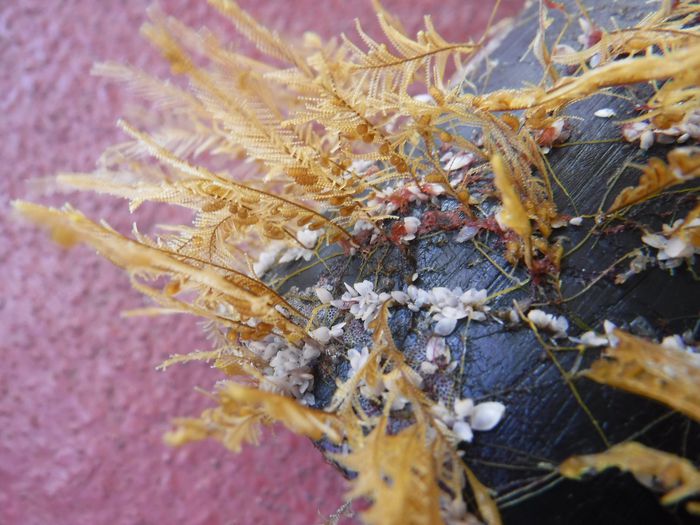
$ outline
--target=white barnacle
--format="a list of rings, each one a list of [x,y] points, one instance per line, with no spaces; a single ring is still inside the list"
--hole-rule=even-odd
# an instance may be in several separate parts
[[[440,359],[447,361],[450,361],[450,353],[445,341],[444,337],[438,337],[434,336],[429,338],[426,347],[426,361],[433,362]]]
[[[567,336],[569,324],[566,318],[562,316],[558,317],[538,309],[534,309],[528,312],[528,319],[538,328],[551,332],[555,338],[562,338]]]
[[[257,260],[253,265],[253,270],[258,277],[262,277],[275,263],[280,252],[285,249],[286,245],[284,242],[278,241],[274,241],[269,244],[265,250],[260,253]]]
[[[420,372],[425,375],[432,375],[436,373],[438,369],[437,365],[428,361],[422,361],[420,365]]]
[[[337,338],[343,335],[343,327],[347,324],[343,322],[335,325],[330,328],[322,326],[310,332],[310,336],[315,340],[320,343],[324,345],[328,343],[333,338]]]
[[[409,297],[408,308],[412,311],[416,312],[420,310],[424,305],[429,304],[430,300],[429,293],[425,290],[412,285],[407,288],[407,293]]]
[[[471,416],[473,412],[474,406],[474,401],[470,398],[460,398],[454,400],[454,411],[457,417],[462,418],[466,418]]]
[[[474,406],[470,416],[470,424],[473,430],[480,431],[488,431],[493,429],[500,421],[505,411],[505,405],[499,402],[491,401],[480,403]]]
[[[333,296],[327,288],[323,287],[318,287],[314,289],[314,290],[318,298],[322,304],[330,305],[333,300]]]
[[[315,246],[318,239],[322,233],[322,230],[311,230],[307,227],[298,231],[296,236],[299,243],[303,245],[306,249],[313,249]]]
[[[623,125],[621,129],[623,137],[627,142],[633,142],[639,140],[643,132],[650,126],[650,122],[645,120],[646,121],[628,123]]]
[[[472,239],[478,234],[479,230],[477,227],[469,226],[462,227],[454,238],[454,242],[458,243],[462,243]]]
[[[329,328],[325,326],[322,326],[310,332],[311,337],[318,342],[325,345],[330,341],[331,337]]]
[[[330,333],[331,337],[336,338],[340,338],[343,334],[343,329],[346,324],[345,322],[341,322],[334,325],[330,328]]]
[[[445,171],[455,171],[463,168],[472,164],[475,160],[475,156],[471,153],[461,153],[451,157],[446,163],[444,167]]]
[[[581,335],[578,341],[583,345],[587,347],[597,347],[606,346],[610,343],[608,337],[598,334],[593,331],[588,331]]]
[[[473,439],[473,430],[471,426],[465,421],[458,421],[453,425],[452,430],[454,434],[460,442],[464,442],[471,443]]]
[[[645,151],[649,149],[653,146],[655,137],[653,131],[647,129],[641,133],[640,138],[640,149]]]
[[[398,291],[397,290],[390,292],[390,294],[391,298],[399,304],[404,305],[408,303],[410,299],[407,293],[402,291]]]
[[[609,341],[609,343],[612,347],[616,347],[619,343],[619,338],[613,332],[618,328],[615,324],[608,320],[604,320],[604,325],[603,323],[605,333]]]
[[[368,280],[356,283],[352,286],[345,283],[347,292],[342,296],[340,300],[334,300],[330,304],[340,309],[349,309],[351,314],[357,319],[361,319],[364,323],[365,329],[369,329],[369,325],[376,316],[382,304],[390,299],[391,295],[384,292],[377,294],[374,290],[374,284]]]
[[[594,112],[594,116],[600,118],[611,118],[616,116],[616,112],[611,108],[602,108]]]
[[[403,219],[405,234],[400,237],[400,242],[403,244],[407,244],[416,237],[416,234],[421,223],[419,218],[414,217],[406,217]]]
[[[432,197],[437,197],[445,193],[445,188],[442,184],[434,183],[426,183],[421,186],[424,192]]]
[[[665,336],[661,342],[661,346],[671,350],[684,351],[684,352],[689,350],[689,347],[685,343],[682,336],[675,334],[676,335]]]
[[[447,313],[453,316],[449,317],[443,314],[438,314],[439,316],[438,320],[436,324],[433,329],[434,334],[438,336],[448,336],[455,330],[458,318],[453,315],[456,311],[455,309],[451,309]]]
[[[364,347],[360,350],[354,349],[350,349],[348,353],[348,357],[350,365],[350,369],[348,373],[348,378],[352,377],[365,365],[367,361],[369,356],[369,352],[368,347]]]
[[[308,261],[312,259],[315,253],[312,250],[298,246],[287,248],[278,261],[281,265],[283,263],[296,261],[302,259]]]
[[[483,402],[475,405],[471,398],[461,398],[455,400],[451,411],[446,407],[442,400],[432,407],[432,414],[446,427],[450,429],[457,441],[470,443],[473,439],[473,432],[478,431],[482,432],[489,431],[496,427],[503,417],[506,408],[504,404],[494,401]]]

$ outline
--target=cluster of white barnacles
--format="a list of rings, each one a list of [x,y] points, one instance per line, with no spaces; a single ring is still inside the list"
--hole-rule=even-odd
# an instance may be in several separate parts
[[[312,342],[307,342],[301,348],[288,343],[282,336],[272,334],[259,341],[244,341],[243,343],[247,349],[267,363],[263,373],[264,380],[261,384],[261,389],[268,390],[296,398],[303,404],[313,404],[315,400],[312,391],[314,380],[311,368],[314,360],[321,355],[320,347]]]
[[[458,442],[472,442],[474,431],[489,431],[496,427],[502,418],[506,407],[501,402],[489,401],[476,404],[469,398],[455,400],[451,409],[446,406],[442,400],[430,409],[440,425],[450,430]]]
[[[661,234],[647,234],[642,237],[642,241],[646,244],[658,250],[656,257],[661,268],[666,269],[675,268],[683,264],[684,261],[692,261],[693,256],[700,253],[700,249],[693,245],[687,236],[683,235],[683,231],[688,229],[700,227],[700,218],[696,218],[691,220],[686,224],[684,220],[680,219],[676,221],[671,225],[663,225]]]
[[[436,198],[444,193],[445,189],[441,184],[431,183],[423,183],[419,186],[415,183],[395,185],[390,184],[381,190],[376,190],[367,202],[367,207],[370,209],[373,216],[383,216],[393,214],[398,208],[397,201],[402,201],[408,203],[415,203],[431,201],[436,204]]]
[[[623,124],[622,129],[622,134],[625,140],[629,142],[634,142],[639,141],[641,150],[648,150],[654,143],[665,144],[670,144],[674,143],[682,144],[686,142],[690,139],[700,140],[700,110],[695,110],[688,113],[683,120],[667,128],[655,128],[650,120],[645,120]]]
[[[392,292],[392,297],[400,304],[406,305],[410,310],[417,311],[427,307],[432,318],[436,323],[433,329],[434,334],[438,336],[448,336],[455,330],[458,321],[465,318],[476,321],[485,321],[489,307],[485,305],[487,298],[487,293],[485,289],[480,290],[472,289],[464,291],[459,287],[452,289],[444,287],[435,287],[428,291],[412,285],[404,292]]]
[[[617,325],[606,319],[603,324],[604,329],[604,333],[600,334],[594,331],[590,331],[584,332],[579,338],[573,337],[569,338],[576,343],[591,348],[607,346],[615,346],[620,342],[613,332]]]
[[[359,384],[360,393],[365,397],[369,399],[380,399],[385,403],[391,402],[391,410],[403,410],[409,402],[407,398],[400,394],[398,390],[395,375],[391,372],[376,376],[374,384],[368,384],[363,378]],[[348,357],[350,366],[347,377],[348,380],[354,377],[366,364],[370,356],[369,348],[365,346],[360,351],[354,348],[348,351]],[[413,371],[407,378],[414,386],[420,389],[423,385],[423,379]]]
[[[577,338],[572,337],[571,340],[587,347],[604,347],[602,346],[616,347],[619,343],[619,338],[614,335],[614,330],[618,327],[612,322],[606,319],[603,323],[604,334],[593,331],[587,331]],[[676,334],[667,336],[662,339],[659,344],[663,347],[672,350],[682,351],[693,355],[700,359],[700,351],[691,331],[688,331],[682,334]]]
[[[496,427],[505,412],[505,405],[499,402],[492,401],[475,404],[471,398],[456,399],[451,408],[446,407],[445,403],[441,400],[431,408],[438,424],[445,430],[449,430],[458,442],[471,442],[473,438],[473,431],[489,431]],[[402,410],[409,401],[396,391],[392,373],[388,373],[378,377],[375,384],[368,385],[363,379],[359,385],[361,394],[368,398],[391,400],[391,410]],[[371,354],[366,346],[361,349],[351,349],[348,353],[350,368],[348,372],[348,379],[354,377],[366,364]],[[416,374],[408,378],[418,388],[422,388],[422,378]]]
[[[427,291],[412,285],[406,291],[376,292],[372,282],[366,280],[352,285],[345,284],[347,292],[338,300],[334,300],[328,289],[318,287],[315,291],[321,302],[350,312],[354,317],[363,321],[366,329],[371,321],[375,318],[382,304],[391,299],[415,312],[426,309],[436,323],[432,335],[426,343],[425,359],[420,365],[420,374],[424,376],[434,375],[439,369],[447,373],[454,371],[458,363],[452,360],[445,339],[456,327],[458,320],[466,318],[477,321],[484,321],[489,308],[485,306],[488,291],[472,289],[464,291],[460,288],[451,289],[439,286]],[[475,406],[471,400],[459,400],[452,411],[447,410],[442,403],[436,415],[445,427],[450,429],[458,441],[472,441],[472,430],[483,431],[490,430],[499,422],[505,408],[501,403],[493,402],[482,403]],[[393,410],[403,409],[408,400],[392,390],[391,375],[385,375],[372,385],[361,383],[360,390],[365,397],[391,399]],[[353,377],[367,362],[371,354],[366,346],[361,349],[352,349],[347,353],[350,365],[348,377]],[[422,377],[417,374],[411,379],[417,387],[422,387]]]
[[[343,329],[346,323],[342,322],[343,323],[338,323],[330,327],[322,326],[309,332],[309,334],[314,340],[323,345],[327,344],[334,338],[340,338],[343,334]]]
[[[488,291],[472,289],[464,291],[459,287],[452,289],[444,287],[436,287],[430,290],[425,290],[412,285],[408,287],[407,291],[375,292],[372,281],[364,280],[351,286],[345,282],[346,291],[339,300],[334,300],[326,289],[316,289],[322,303],[331,305],[342,310],[349,310],[354,317],[363,321],[366,330],[384,303],[391,299],[415,312],[426,308],[435,324],[433,331],[436,336],[448,336],[453,332],[459,320],[466,319],[477,321],[485,321],[489,307],[485,305]]]
[[[568,337],[569,321],[563,316],[557,316],[539,309],[532,309],[527,312],[527,321],[531,323],[536,328],[550,334],[555,339],[562,339]],[[511,327],[521,323],[521,312],[517,307],[513,307],[501,316]]]
[[[697,344],[697,341],[694,340],[692,332],[688,331],[682,334],[676,334],[664,337],[660,344],[665,348],[685,352],[691,354],[700,362],[700,349]]]
[[[299,245],[291,246],[283,241],[274,241],[270,243],[266,249],[259,254],[258,259],[253,265],[253,269],[256,275],[260,278],[271,268],[276,264],[282,264],[295,261],[302,259],[309,261],[314,255],[314,248],[323,230],[312,230],[305,228],[298,231],[296,237]]]
[[[348,310],[355,318],[363,321],[365,329],[369,330],[369,325],[375,318],[383,304],[391,298],[391,294],[384,292],[378,294],[374,290],[374,284],[370,281],[366,280],[361,282],[356,283],[352,286],[345,283],[346,291],[339,300],[329,299],[323,294],[322,302],[327,301],[327,303],[341,310]],[[317,295],[320,295],[317,289]]]
[[[538,309],[533,309],[528,312],[527,317],[529,321],[539,329],[540,329],[550,332],[554,338],[566,338],[569,326],[568,320],[563,316],[557,316],[550,314]]]
[[[314,382],[314,377],[312,371],[313,362],[320,356],[322,347],[326,345],[333,339],[340,338],[343,334],[343,328],[346,323],[342,322],[329,327],[321,326],[309,332],[310,340],[306,341],[301,347],[294,346],[277,334],[272,334],[259,341],[251,340],[243,341],[244,346],[267,364],[263,372],[264,381],[261,385],[262,389],[294,397],[304,404],[313,404],[316,400],[311,392]],[[327,293],[326,289],[319,289]]]
[[[353,227],[352,235],[358,235],[364,231],[368,231],[372,232],[370,240],[371,243],[377,239],[381,232],[377,226],[373,222],[366,220],[362,219],[357,221],[356,221]]]

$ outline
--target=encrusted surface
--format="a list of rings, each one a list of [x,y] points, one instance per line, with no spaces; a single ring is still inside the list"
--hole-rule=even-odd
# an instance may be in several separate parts
[[[594,519],[604,523],[664,523],[690,519],[658,505],[657,496],[634,483],[629,476],[608,473],[587,483],[556,480],[547,473],[547,465],[556,465],[571,455],[602,450],[609,444],[633,439],[694,458],[700,454],[699,425],[650,401],[604,387],[580,377],[573,380],[590,417],[574,396],[557,367],[527,326],[509,330],[494,323],[463,323],[447,340],[453,359],[461,362],[454,374],[426,380],[426,390],[436,398],[470,397],[479,400],[496,399],[508,406],[505,418],[495,430],[477,435],[473,443],[465,446],[465,458],[485,484],[498,491],[505,523],[589,523]],[[573,299],[558,305],[542,306],[546,311],[567,316],[575,333],[594,327],[600,329],[605,318],[641,335],[655,337],[694,329],[696,320],[687,314],[700,308],[698,285],[690,271],[677,271],[675,276],[657,268],[634,276],[622,285],[613,283],[615,274],[622,273],[629,263],[622,263],[578,298],[576,294],[633,248],[640,246],[640,231],[632,226],[598,233],[565,260],[562,270],[562,297]],[[404,290],[416,271],[420,277],[414,284],[428,290],[434,287],[488,288],[490,294],[506,288],[528,275],[516,272],[512,280],[505,277],[469,243],[453,243],[454,233],[438,233],[425,236],[404,249],[381,247],[366,260],[332,261],[330,279],[321,264],[292,282],[302,287],[313,284],[323,274],[336,298],[344,292],[343,282],[374,281],[376,291]],[[549,156],[553,171],[568,190],[576,208],[560,190],[557,195],[559,210],[572,216],[596,213],[610,180],[626,162],[643,162],[649,158],[636,146],[618,142],[568,146],[553,151]],[[525,81],[537,82],[540,74],[532,56],[519,62],[537,27],[514,30],[514,38],[493,56],[500,64],[490,75],[487,88],[516,87]],[[598,95],[572,106],[565,114],[584,118],[574,122],[572,142],[614,138],[620,133],[611,121],[592,117],[594,112],[603,107],[613,108],[622,119],[635,114],[629,101]],[[398,306],[392,309],[392,329],[397,345],[415,368],[425,356],[425,345],[433,330],[425,317]],[[628,216],[629,221],[659,226],[677,211],[663,197],[637,209]],[[315,388],[322,406],[332,393],[333,377],[347,373],[343,365],[322,370]],[[583,239],[594,221],[588,218],[581,227],[570,226],[554,234],[564,236],[567,251]],[[534,288],[525,286],[521,292],[493,302],[493,308],[510,306],[509,301],[535,299]],[[640,18],[637,9],[615,7],[615,13],[622,26]],[[564,370],[571,370],[579,357],[575,352],[553,354]],[[499,239],[494,236],[484,238],[496,263],[509,267],[499,255]],[[614,187],[618,189],[637,181],[640,172],[628,168]],[[613,14],[610,6],[590,11],[602,22]],[[590,349],[576,368],[583,369],[600,353]],[[667,150],[656,146],[649,154],[665,156]]]
[[[103,148],[123,138],[113,125],[125,108],[126,90],[88,75],[92,61],[111,59],[162,72],[165,66],[137,34],[151,0],[54,2],[23,0],[0,5],[1,76],[0,158],[3,162],[0,190],[0,351],[0,524],[124,524],[313,523],[339,506],[344,485],[338,474],[322,460],[307,440],[278,429],[276,439],[234,456],[215,442],[171,450],[160,441],[173,416],[196,413],[207,402],[192,389],[196,386],[209,387],[217,376],[202,366],[177,367],[164,374],[154,369],[170,353],[183,353],[205,345],[197,322],[184,316],[156,319],[121,319],[118,312],[144,304],[119,271],[84,248],[65,253],[49,243],[44,233],[8,217],[9,199],[31,196],[30,180],[64,171],[92,169]],[[271,27],[294,35],[313,28],[326,37],[353,30],[353,17],[362,17],[370,29],[376,29],[368,2],[323,1],[319,2],[240,2]],[[410,2],[388,1],[384,3],[414,30],[425,12],[433,12],[435,23],[450,38],[462,38],[484,26],[489,13],[480,1]],[[203,2],[166,0],[159,3],[167,11],[195,25],[205,23],[229,36],[234,32]],[[131,222],[124,202],[80,195],[69,198],[93,217],[110,217],[112,224],[125,231]],[[138,213],[140,225],[145,228],[154,222],[151,208]],[[58,206],[68,198],[58,194],[44,200]],[[520,1],[506,1],[504,12],[513,13]]]

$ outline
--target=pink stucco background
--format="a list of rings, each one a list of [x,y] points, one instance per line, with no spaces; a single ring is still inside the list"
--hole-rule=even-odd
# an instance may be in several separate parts
[[[150,319],[120,317],[119,312],[145,304],[121,273],[83,247],[66,252],[49,242],[45,234],[12,218],[8,211],[11,199],[27,197],[58,206],[68,199],[94,218],[105,217],[122,230],[132,222],[124,202],[87,195],[42,195],[36,181],[60,171],[89,171],[103,148],[121,138],[114,124],[129,98],[123,89],[87,74],[93,61],[111,59],[161,72],[165,68],[137,34],[151,0],[2,0],[0,10],[0,525],[195,524],[316,524],[341,504],[345,483],[306,440],[279,428],[265,434],[262,444],[235,456],[216,443],[199,443],[179,449],[167,448],[161,437],[173,416],[197,414],[207,403],[194,387],[209,388],[219,376],[202,364],[191,364],[159,373],[154,367],[170,354],[206,347],[195,320],[184,316]],[[314,29],[326,37],[344,31],[351,35],[355,16],[377,35],[368,0],[241,1],[257,18],[288,35]],[[401,16],[410,30],[418,28],[423,13],[432,13],[436,25],[449,39],[460,40],[479,33],[489,15],[490,0],[385,0],[385,5]],[[205,23],[224,34],[233,34],[227,23],[201,0],[161,0],[163,9],[198,27]],[[146,232],[156,221],[154,209],[147,209],[136,218]],[[501,14],[512,14],[520,1],[508,1]]]

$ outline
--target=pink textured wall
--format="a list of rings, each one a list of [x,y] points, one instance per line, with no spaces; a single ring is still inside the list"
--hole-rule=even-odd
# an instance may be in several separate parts
[[[68,199],[93,217],[105,217],[122,230],[132,222],[124,202],[83,195],[39,196],[30,181],[62,171],[90,170],[103,147],[121,138],[113,125],[128,98],[122,89],[87,75],[93,61],[111,59],[163,72],[157,56],[144,45],[137,32],[150,0],[7,0],[0,3],[0,302],[0,524],[100,525],[182,523],[192,524],[317,523],[341,503],[344,482],[306,440],[279,429],[267,434],[261,446],[234,456],[215,443],[200,443],[173,451],[160,441],[172,416],[196,414],[207,402],[192,389],[196,386],[209,388],[218,375],[197,363],[161,373],[153,368],[167,356],[205,346],[195,320],[182,316],[152,319],[121,319],[118,312],[144,304],[120,272],[83,248],[65,252],[50,243],[44,234],[7,216],[10,199],[29,196],[57,206]],[[313,28],[324,36],[353,31],[352,18],[361,17],[369,29],[377,29],[367,1],[259,1],[241,2],[261,20],[286,34],[299,33]],[[474,0],[385,1],[386,6],[402,16],[408,27],[415,31],[424,12],[432,12],[436,26],[452,39],[464,39],[484,25],[491,2]],[[162,0],[163,9],[195,25],[206,24],[228,35],[233,31],[205,2]],[[155,222],[154,208],[137,215],[145,231]],[[520,1],[509,1],[502,13],[512,13]]]

